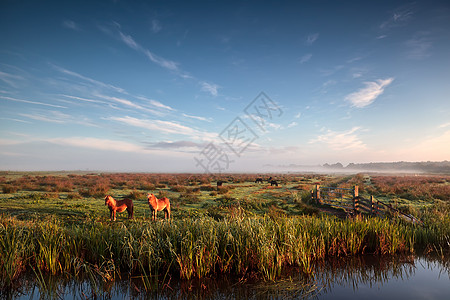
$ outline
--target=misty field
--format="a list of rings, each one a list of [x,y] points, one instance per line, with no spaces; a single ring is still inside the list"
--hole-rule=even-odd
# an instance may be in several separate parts
[[[243,277],[250,276],[266,280],[276,280],[285,267],[294,267],[307,276],[313,272],[313,265],[331,257],[349,256],[366,254],[389,255],[401,253],[435,253],[443,255],[450,249],[450,176],[411,176],[283,174],[270,175],[279,183],[278,187],[266,183],[269,175],[239,174],[213,175],[189,174],[139,174],[27,173],[1,172],[0,183],[3,192],[0,196],[0,276],[2,287],[11,287],[21,274],[31,271],[39,280],[48,275],[62,275],[75,278],[88,277],[107,282],[126,276],[140,276],[146,289],[157,289],[160,282],[165,282],[172,277],[184,279],[200,278],[222,274],[234,274]],[[349,188],[358,185],[360,194],[381,199],[401,211],[415,216],[423,221],[423,225],[411,224],[394,216],[376,217],[364,215],[348,218],[337,209],[332,210],[312,202],[311,191],[315,185]],[[119,213],[115,222],[109,221],[109,211],[104,202],[105,194],[118,199],[128,198],[134,200],[135,218],[128,221],[126,212]],[[146,197],[147,193],[154,193],[158,198],[167,197],[171,200],[172,218],[170,222],[163,220],[164,214],[158,211],[158,222],[151,221]],[[254,183],[257,177],[263,177],[264,183]],[[217,187],[217,181],[224,181],[223,186]]]

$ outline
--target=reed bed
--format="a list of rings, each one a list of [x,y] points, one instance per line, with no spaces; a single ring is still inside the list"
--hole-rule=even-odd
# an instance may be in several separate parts
[[[56,219],[35,222],[0,216],[0,277],[2,286],[7,286],[23,272],[27,270],[50,275],[65,275],[76,278],[82,276],[99,276],[104,281],[111,281],[127,273],[131,276],[141,276],[145,286],[152,289],[160,277],[176,276],[182,279],[201,278],[218,274],[256,275],[266,280],[274,280],[280,275],[283,268],[289,266],[298,267],[306,276],[313,273],[315,263],[330,257],[351,256],[369,253],[381,254],[411,253],[423,249],[449,249],[450,226],[433,225],[425,227],[375,218],[361,218],[341,220],[329,216],[315,217],[311,216],[247,217],[240,213],[219,221],[206,217],[199,219],[181,219],[153,222],[141,219],[120,223],[91,221],[79,224],[65,225]]]

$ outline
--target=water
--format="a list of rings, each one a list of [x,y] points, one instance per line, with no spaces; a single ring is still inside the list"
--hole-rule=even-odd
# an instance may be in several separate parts
[[[73,299],[99,298],[104,299],[174,299],[272,299],[374,299],[450,299],[450,259],[408,256],[384,258],[366,256],[356,258],[331,260],[319,265],[315,270],[314,276],[306,277],[293,270],[287,271],[281,279],[276,282],[262,282],[249,276],[247,280],[231,277],[211,278],[189,281],[181,281],[169,278],[163,283],[159,282],[158,292],[145,292],[145,287],[141,278],[137,277],[130,280],[118,280],[113,283],[87,279],[82,281],[57,278],[47,278],[45,288],[30,274],[22,278],[14,291],[5,291],[1,294],[0,298],[11,299],[40,299],[44,298]]]

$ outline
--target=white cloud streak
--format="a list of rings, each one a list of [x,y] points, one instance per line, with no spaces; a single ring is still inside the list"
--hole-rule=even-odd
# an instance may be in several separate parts
[[[221,87],[217,85],[212,83],[205,82],[201,82],[201,90],[209,93],[214,97],[218,95],[218,89]]]
[[[314,143],[324,144],[328,145],[331,149],[336,151],[353,150],[357,151],[366,150],[367,146],[360,140],[356,132],[362,128],[359,127],[354,127],[347,131],[342,132],[338,132],[330,130],[323,134],[318,136],[318,137],[309,141],[310,144],[316,144]]]
[[[20,99],[4,96],[0,96],[0,99],[2,99],[10,101],[25,103],[39,105],[52,107],[59,108],[67,108],[67,107],[45,103],[33,101],[26,100]]]
[[[430,56],[432,56],[431,55],[430,51],[432,47],[432,43],[428,33],[424,32],[419,32],[412,38],[405,43],[408,49],[407,54],[407,58],[414,60],[419,60],[424,59]]]
[[[375,101],[375,99],[383,93],[385,88],[386,87],[391,84],[394,78],[389,78],[385,79],[379,79],[375,81],[371,82],[365,82],[365,87],[360,89],[356,92],[347,95],[345,99],[351,103],[353,107],[361,108],[365,107],[369,105]]]
[[[207,118],[203,117],[190,115],[183,113],[182,115],[185,117],[197,120],[209,122],[212,122],[212,119],[211,118]]]
[[[319,38],[319,33],[313,33],[315,34],[310,34],[306,39],[306,43],[309,47],[310,46]]]
[[[61,24],[65,27],[72,30],[76,31],[80,31],[80,28],[74,21],[70,20],[66,20]]]
[[[300,62],[302,64],[307,62],[312,58],[312,54],[310,53],[308,53],[301,57]]]
[[[118,38],[129,47],[140,53],[144,55],[152,62],[168,70],[173,72],[182,78],[187,79],[192,79],[197,81],[201,86],[201,90],[209,93],[213,96],[217,96],[218,94],[219,85],[196,79],[196,78],[185,72],[179,68],[178,63],[171,60],[166,59],[160,56],[145,48],[135,41],[132,36],[124,34],[122,31],[118,30]],[[110,30],[101,27],[101,30],[109,34],[111,34]],[[120,25],[116,25],[116,26],[120,28]]]
[[[126,124],[130,126],[138,127],[153,131],[156,131],[168,134],[178,134],[190,136],[194,136],[198,135],[198,131],[189,127],[172,122],[168,121],[156,120],[148,120],[140,119],[128,116],[123,117],[112,117],[108,119]]]

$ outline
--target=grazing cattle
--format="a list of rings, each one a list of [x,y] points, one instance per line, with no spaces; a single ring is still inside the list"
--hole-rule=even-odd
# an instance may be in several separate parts
[[[268,182],[268,183],[272,183],[271,182],[273,178],[271,177],[269,177]]]
[[[270,182],[271,186],[278,186],[278,182],[275,180],[271,180]]]
[[[159,211],[163,210],[165,215],[165,219],[166,219],[170,220],[170,216],[171,212],[170,207],[170,202],[168,198],[164,197],[160,199],[156,198],[157,197],[153,194],[148,194],[147,197],[148,197],[148,201],[149,207],[151,211],[152,216],[152,220],[156,221],[157,213],[157,211]]]
[[[256,178],[255,183],[263,183],[263,179],[261,178]]]
[[[122,212],[127,209],[129,219],[133,218],[134,213],[133,208],[133,203],[131,199],[127,199],[121,200],[116,201],[112,196],[108,195],[106,196],[105,197],[105,205],[107,205],[110,211],[110,215],[111,221],[115,221],[116,219],[116,212]]]
[[[223,185],[224,181],[217,181],[217,187],[221,187]]]

